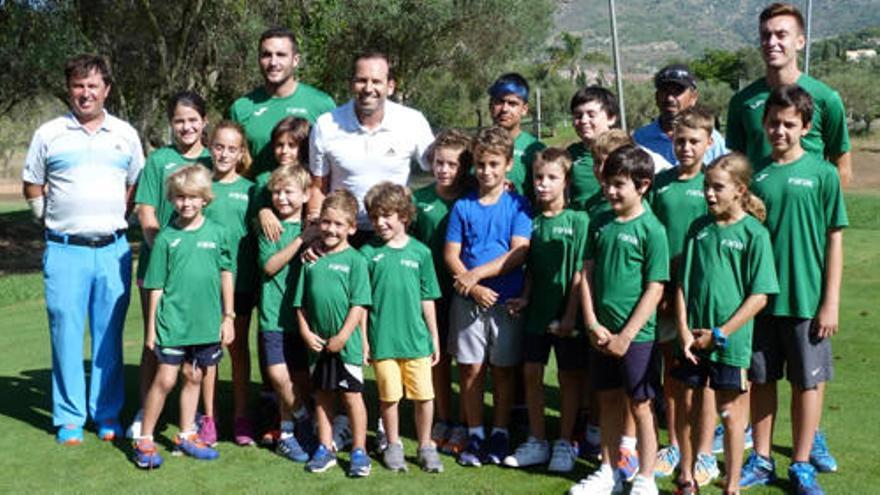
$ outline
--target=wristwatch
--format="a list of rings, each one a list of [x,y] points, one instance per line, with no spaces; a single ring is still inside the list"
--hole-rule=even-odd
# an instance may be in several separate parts
[[[723,333],[719,327],[714,327],[712,330],[712,338],[714,347],[722,351],[726,346],[728,342],[728,338]]]
[[[233,311],[229,312],[227,312],[223,313],[223,317],[226,318],[228,317],[229,318],[233,320],[236,318],[236,313]]]

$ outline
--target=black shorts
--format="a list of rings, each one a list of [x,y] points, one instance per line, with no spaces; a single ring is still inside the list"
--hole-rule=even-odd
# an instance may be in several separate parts
[[[443,294],[440,299],[435,299],[435,309],[438,332],[440,351],[441,354],[448,354],[449,324],[450,326],[450,303],[452,298],[451,295]]]
[[[526,333],[524,337],[524,363],[541,363],[545,365],[549,362],[551,347],[555,353],[558,371],[570,371],[587,369],[589,361],[588,357],[589,349],[589,344],[582,334],[571,337],[561,337],[547,333],[541,334],[532,334]]]
[[[748,388],[748,382],[747,369],[712,361],[705,357],[701,358],[697,365],[681,357],[675,360],[670,371],[670,375],[677,380],[692,388],[701,388],[706,386],[707,382],[712,390],[746,392]]]
[[[261,331],[258,335],[260,365],[264,368],[285,363],[290,371],[308,371],[308,351],[298,331]]]
[[[595,349],[591,348],[590,364],[591,376],[596,390],[600,391],[624,388],[627,395],[635,401],[650,400],[654,398],[660,386],[660,376],[659,353],[656,349],[655,342],[644,342],[638,343],[632,342],[625,354],[619,358],[607,355]]]
[[[257,291],[243,292],[234,292],[234,310],[237,315],[251,315],[258,302],[258,298]]]
[[[789,382],[804,389],[813,389],[820,383],[830,381],[833,377],[833,363],[830,339],[817,337],[814,327],[814,320],[789,317],[767,316],[758,316],[755,320],[753,339],[753,350],[749,376],[750,380],[759,384],[771,383],[781,379],[784,371]]]
[[[179,365],[185,362],[190,363],[194,366],[209,366],[216,365],[221,359],[223,355],[223,351],[220,343],[212,343],[210,344],[202,344],[182,346],[156,346],[154,352],[160,364],[173,365]]]
[[[336,353],[322,352],[316,361],[309,366],[313,386],[316,390],[327,391],[362,393],[364,386],[363,370],[361,366],[344,363],[340,355]]]

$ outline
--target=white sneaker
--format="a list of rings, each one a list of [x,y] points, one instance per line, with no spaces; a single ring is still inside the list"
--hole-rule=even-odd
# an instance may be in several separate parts
[[[376,450],[378,454],[383,454],[389,445],[386,433],[384,429],[384,423],[380,417],[377,424],[376,435]]]
[[[130,425],[126,431],[126,439],[136,439],[141,437],[144,410],[140,409],[137,413],[135,417]]]
[[[353,439],[353,434],[350,427],[348,417],[344,415],[338,415],[334,417],[332,424],[332,436],[334,449],[340,452],[352,445]]]
[[[623,481],[617,473],[617,470],[613,470],[607,465],[602,465],[599,469],[595,471],[589,476],[581,480],[570,488],[568,492],[569,495],[613,495],[622,494],[624,489]]]
[[[530,436],[525,443],[520,444],[512,455],[506,456],[503,460],[504,465],[510,467],[524,467],[547,463],[550,458],[550,449],[549,444],[546,440],[540,441]]]
[[[573,470],[576,463],[577,453],[570,441],[560,439],[554,442],[550,462],[548,467],[548,471],[555,472],[569,472]]]
[[[640,475],[637,475],[634,479],[630,493],[630,495],[658,495],[659,492],[654,479]]]

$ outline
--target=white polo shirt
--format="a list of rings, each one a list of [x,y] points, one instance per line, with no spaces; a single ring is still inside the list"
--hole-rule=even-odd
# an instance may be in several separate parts
[[[330,176],[329,190],[348,189],[359,201],[358,229],[373,230],[364,208],[363,201],[368,190],[377,183],[387,181],[402,185],[407,185],[411,161],[417,161],[423,170],[431,169],[425,155],[434,138],[430,126],[420,111],[386,100],[383,121],[377,128],[369,130],[360,125],[354,110],[354,101],[350,101],[334,110],[318,117],[310,135],[309,164],[311,174],[321,177]]]
[[[93,133],[82,126],[72,113],[54,119],[42,125],[35,133],[30,145],[22,173],[22,181],[39,185],[47,185],[46,192],[45,222],[47,229],[67,234],[94,236],[106,235],[127,227],[125,216],[127,187],[135,184],[144,163],[142,147],[136,131],[127,123],[105,112],[105,118],[100,128]]]

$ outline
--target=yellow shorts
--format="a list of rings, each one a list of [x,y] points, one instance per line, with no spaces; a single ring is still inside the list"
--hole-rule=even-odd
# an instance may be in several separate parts
[[[405,389],[407,399],[415,401],[434,400],[431,359],[430,357],[411,359],[387,359],[376,361],[374,365],[375,375],[378,388],[379,400],[385,402],[400,402]]]

